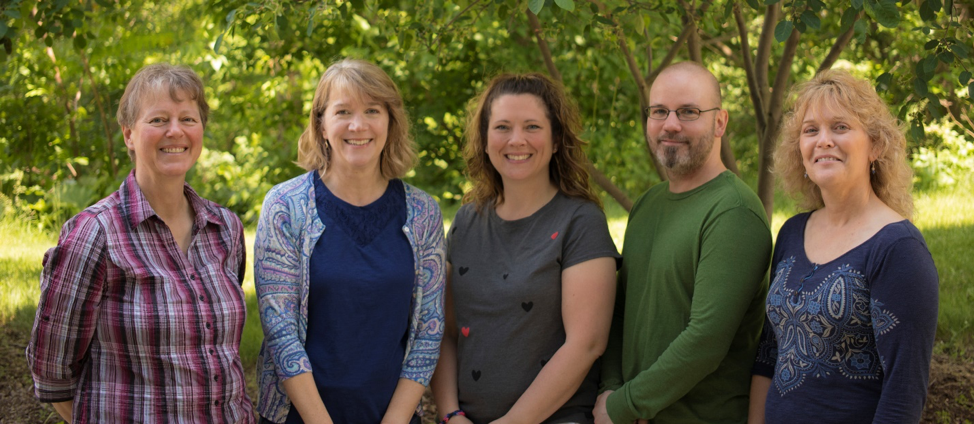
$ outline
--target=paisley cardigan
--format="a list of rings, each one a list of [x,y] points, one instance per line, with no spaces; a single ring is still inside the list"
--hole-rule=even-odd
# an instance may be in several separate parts
[[[307,334],[307,323],[310,256],[325,227],[320,220],[316,206],[312,171],[273,187],[265,197],[257,229],[254,251],[255,280],[260,317],[264,335],[258,361],[258,413],[274,422],[284,422],[291,404],[281,383],[287,379],[312,370],[309,358],[304,348]],[[439,355],[439,347],[443,332],[443,290],[445,277],[442,216],[437,203],[426,193],[408,184],[404,184],[407,213],[406,224],[402,230],[412,247],[415,273],[407,346],[400,377],[428,385]]]

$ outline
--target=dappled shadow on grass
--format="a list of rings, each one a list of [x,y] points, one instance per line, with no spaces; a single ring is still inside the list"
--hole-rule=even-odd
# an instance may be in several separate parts
[[[25,351],[30,335],[30,325],[25,329],[10,325],[5,325],[0,330],[0,422],[35,423],[60,422],[59,417],[49,405],[38,402],[34,396],[33,389],[33,382],[27,364]],[[33,322],[35,307],[28,305],[16,310],[13,322],[22,322],[24,317],[29,317],[29,323]]]

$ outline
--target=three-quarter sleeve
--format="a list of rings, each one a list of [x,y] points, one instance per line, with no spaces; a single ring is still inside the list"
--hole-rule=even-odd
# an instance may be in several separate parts
[[[96,217],[83,213],[68,221],[63,227],[57,246],[47,251],[44,256],[41,278],[41,293],[30,341],[26,352],[29,367],[35,383],[35,394],[41,402],[61,402],[73,399],[88,350],[97,326],[97,319],[106,276],[106,237]]]
[[[308,319],[300,314],[302,275],[302,252],[300,238],[295,232],[301,227],[293,222],[288,201],[273,190],[267,196],[259,219],[254,246],[254,276],[261,324],[263,329],[266,352],[272,360],[278,380],[283,380],[312,371],[310,360],[299,337],[299,321]]]

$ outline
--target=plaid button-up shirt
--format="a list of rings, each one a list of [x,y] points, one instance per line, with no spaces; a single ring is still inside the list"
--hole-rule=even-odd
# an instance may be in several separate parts
[[[232,212],[198,196],[187,184],[184,191],[194,210],[195,217],[188,256],[183,254],[166,224],[153,211],[136,182],[133,171],[116,192],[64,223],[57,246],[45,253],[41,282],[42,291],[27,355],[38,399],[43,402],[73,401],[73,422],[107,422],[254,423],[253,406],[245,391],[244,374],[239,355],[239,346],[246,316],[244,293],[241,288],[246,258],[241,222]]]

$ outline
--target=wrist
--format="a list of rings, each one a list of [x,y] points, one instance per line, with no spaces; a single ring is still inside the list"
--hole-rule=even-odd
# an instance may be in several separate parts
[[[450,420],[452,418],[456,416],[466,416],[465,412],[459,409],[457,409],[444,415],[443,419],[438,423],[441,424],[447,424]]]

